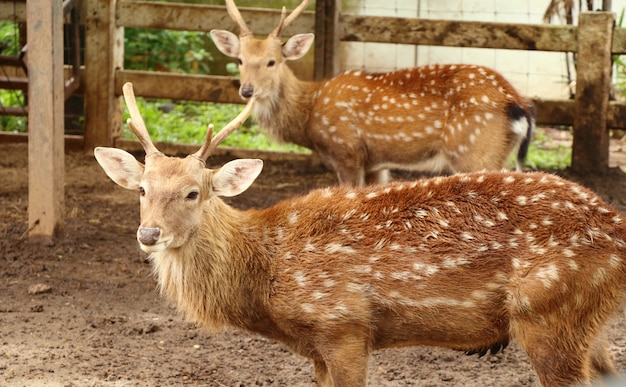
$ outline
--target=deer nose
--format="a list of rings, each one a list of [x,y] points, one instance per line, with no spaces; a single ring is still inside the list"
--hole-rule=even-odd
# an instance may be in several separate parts
[[[250,98],[253,96],[254,92],[254,87],[252,86],[241,86],[240,91],[240,95],[245,98]]]
[[[140,227],[137,233],[137,237],[138,241],[144,245],[149,246],[153,245],[159,240],[161,231],[160,228],[148,228]]]

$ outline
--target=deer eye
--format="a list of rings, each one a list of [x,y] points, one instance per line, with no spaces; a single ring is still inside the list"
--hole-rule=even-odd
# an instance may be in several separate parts
[[[139,188],[139,192],[140,196],[143,196],[141,197],[145,196],[145,190],[144,188],[140,186]]]
[[[185,198],[186,200],[191,201],[198,199],[199,195],[199,192],[197,191],[190,191]]]
[[[241,65],[243,64],[243,60],[241,58],[237,58],[238,64]]]
[[[275,64],[275,60],[271,59],[273,60],[269,60],[268,64],[267,62],[267,67],[273,67]]]

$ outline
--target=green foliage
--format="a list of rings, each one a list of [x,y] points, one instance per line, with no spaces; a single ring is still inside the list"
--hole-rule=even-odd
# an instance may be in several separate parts
[[[16,56],[20,54],[19,35],[19,31],[16,23],[9,21],[0,21],[0,55]],[[0,131],[15,132],[27,132],[27,118],[23,116],[5,116],[3,114],[0,118]],[[0,106],[12,107],[19,106],[24,106],[22,91],[12,90],[0,89]]]
[[[23,116],[10,116],[0,115],[0,131],[11,132],[27,132],[27,117]],[[23,98],[20,91],[12,90],[0,89],[0,106],[14,107],[15,106],[23,106]]]
[[[19,39],[19,32],[17,28],[17,24],[15,22],[7,21],[0,21],[0,53],[3,55],[17,56],[20,52]]]
[[[153,70],[170,71],[187,73],[208,74],[209,70],[208,63],[212,57],[204,47],[211,41],[206,33],[187,31],[157,30],[147,29],[125,28],[125,37],[124,68],[132,70]]]
[[[533,169],[556,170],[560,170],[568,168],[571,162],[572,150],[570,146],[558,145],[555,146],[552,139],[542,130],[535,130],[535,139],[531,142],[526,162],[526,167]]]
[[[181,102],[174,104],[167,100],[146,100],[142,98],[137,98],[138,106],[153,141],[161,141],[166,142],[200,144],[204,141],[208,124],[213,124],[216,132],[230,122],[242,109],[241,105],[190,102]],[[269,139],[267,135],[256,125],[252,124],[249,118],[243,125],[232,133],[221,145],[226,146],[257,149],[263,149],[304,152],[309,152],[306,149],[288,144],[279,144]],[[123,132],[123,136],[131,139],[135,137],[125,125]],[[125,119],[129,114],[125,112]]]

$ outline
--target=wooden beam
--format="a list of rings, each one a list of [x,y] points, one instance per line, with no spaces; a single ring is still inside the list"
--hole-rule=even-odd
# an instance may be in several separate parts
[[[15,90],[28,91],[28,79],[29,78],[25,77],[5,76],[0,73],[0,89],[6,89]]]
[[[339,17],[342,28],[341,41],[348,41],[411,44],[418,45],[467,47],[553,51],[577,51],[577,46],[576,26],[564,26],[520,24],[489,22],[475,22],[413,18],[382,17],[343,14]]]
[[[0,104],[0,115],[13,116],[28,116],[28,108],[26,107],[14,106],[1,106]]]
[[[111,146],[114,140],[121,132],[121,114],[122,110],[121,99],[115,89],[114,77],[115,69],[123,67],[123,28],[118,28],[115,24],[115,14],[116,0],[86,0],[85,65],[87,71],[85,79],[85,150],[90,151],[97,146]]]
[[[25,22],[26,20],[26,1],[4,0],[0,0],[0,20],[4,21]]]
[[[612,33],[615,20],[613,13],[605,12],[584,12],[579,16],[578,39],[579,44],[578,51],[575,103],[574,134],[572,148],[572,158],[571,169],[577,173],[604,173],[609,167],[609,136],[607,125],[612,62],[611,47]]]
[[[536,110],[536,125],[544,125],[555,126],[560,125],[569,126],[573,125],[573,120],[575,115],[574,106],[574,100],[549,100],[537,98],[532,100]]]
[[[315,25],[315,51],[314,76],[315,80],[320,80],[337,75],[340,69],[339,34],[339,17],[341,10],[341,0],[316,0]]]
[[[84,137],[79,135],[64,135],[64,148],[65,152],[77,151],[82,151],[83,145]],[[28,143],[28,133],[20,133],[0,132],[0,144],[27,143]]]
[[[38,92],[29,93],[28,130],[29,143],[28,148],[29,164],[28,235],[32,238],[43,238],[51,240],[62,235],[64,224],[64,140],[63,51],[63,15],[61,2],[45,0],[29,0],[27,4],[27,42],[30,53],[28,68],[30,87]]]
[[[117,25],[127,27],[166,29],[190,31],[202,31],[207,32],[214,28],[226,29],[238,33],[238,28],[228,15],[224,6],[215,6],[137,1],[127,1],[119,0],[117,6],[116,15]],[[280,19],[280,9],[275,10],[259,8],[245,8],[241,7],[240,12],[249,28],[257,35],[268,35],[276,26]],[[294,22],[283,31],[282,36],[290,36],[297,33],[314,31],[315,17],[314,12],[303,12]]]
[[[115,92],[121,95],[122,85],[127,82],[133,82],[137,96],[153,98],[165,98],[179,100],[243,104],[244,102],[238,94],[239,79],[233,77],[197,75],[187,75],[161,72],[118,70],[115,77]]]

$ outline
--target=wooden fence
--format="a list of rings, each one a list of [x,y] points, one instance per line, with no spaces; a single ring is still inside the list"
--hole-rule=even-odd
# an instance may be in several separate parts
[[[282,35],[287,36],[300,32],[315,31],[315,79],[336,75],[339,68],[339,41],[348,41],[526,50],[573,52],[578,54],[575,100],[553,100],[535,99],[538,125],[572,125],[574,129],[572,170],[584,173],[603,173],[608,167],[609,143],[609,128],[626,129],[626,105],[609,100],[612,56],[626,53],[626,29],[615,28],[615,14],[603,12],[581,13],[578,26],[537,25],[436,20],[413,18],[361,16],[341,13],[336,0],[316,0],[316,12],[304,12]],[[121,0],[64,0],[77,2],[82,22],[85,26],[85,58],[79,90],[85,97],[85,130],[80,142],[84,150],[90,151],[96,146],[114,145],[121,132],[121,85],[129,81],[134,83],[137,96],[231,103],[241,103],[234,78],[222,76],[206,76],[124,70],[123,65],[123,27],[150,28],[197,31],[208,31],[214,28],[236,30],[224,7]],[[44,173],[55,177],[51,187],[40,187],[37,198],[29,192],[29,203],[47,203],[38,215],[29,216],[31,233],[49,235],[55,232],[62,223],[62,204],[63,170],[57,137],[62,137],[62,131],[29,126],[29,148],[50,156],[46,159],[29,157],[30,180],[36,182]],[[38,7],[53,11],[58,5],[41,0],[29,0],[29,9],[24,1],[0,0],[0,20],[12,20],[30,23],[40,17]],[[263,9],[242,9],[241,13],[251,29],[260,35],[267,35],[279,20],[279,11]],[[46,13],[51,29],[45,33],[29,28],[29,34],[51,35],[57,29],[59,12]],[[58,65],[43,60],[30,62],[29,68],[46,67],[39,70],[58,73]],[[29,92],[29,107],[37,105],[39,96]],[[35,172],[44,162],[47,166],[40,172]],[[57,50],[58,42],[53,42],[53,49]],[[43,135],[37,135],[40,131],[49,130]]]
[[[537,124],[542,125],[572,125],[574,129],[572,169],[578,172],[603,172],[608,168],[609,136],[608,128],[626,129],[626,105],[609,101],[612,55],[626,53],[626,29],[615,28],[615,14],[603,12],[584,13],[580,15],[579,26],[562,26],[474,22],[410,18],[365,16],[342,14],[333,0],[317,0],[315,13],[306,12],[285,32],[284,37],[299,32],[316,31],[315,74],[318,79],[336,74],[339,67],[339,41],[348,41],[526,50],[573,52],[578,54],[576,89],[576,98],[572,100],[534,100],[537,110]],[[99,23],[111,23],[110,32],[120,27],[155,28],[182,30],[207,31],[213,28],[237,30],[223,7],[127,1],[121,0],[110,4],[111,9],[102,12],[116,15],[114,20],[99,19]],[[137,85],[139,94],[150,97],[186,99],[190,100],[241,103],[235,85],[236,80],[228,77],[179,75],[150,72],[129,71],[121,69],[108,70],[113,90],[118,94],[123,82],[132,81]],[[279,11],[257,9],[243,9],[242,14],[252,30],[259,35],[269,34],[279,17]],[[111,141],[116,134],[106,130],[117,126],[118,119],[110,118],[116,121],[103,127],[104,120],[88,121],[85,143],[86,147]],[[94,34],[89,41],[103,41],[97,46],[107,47],[106,43],[116,39],[110,34]],[[115,58],[114,44],[110,55]]]

